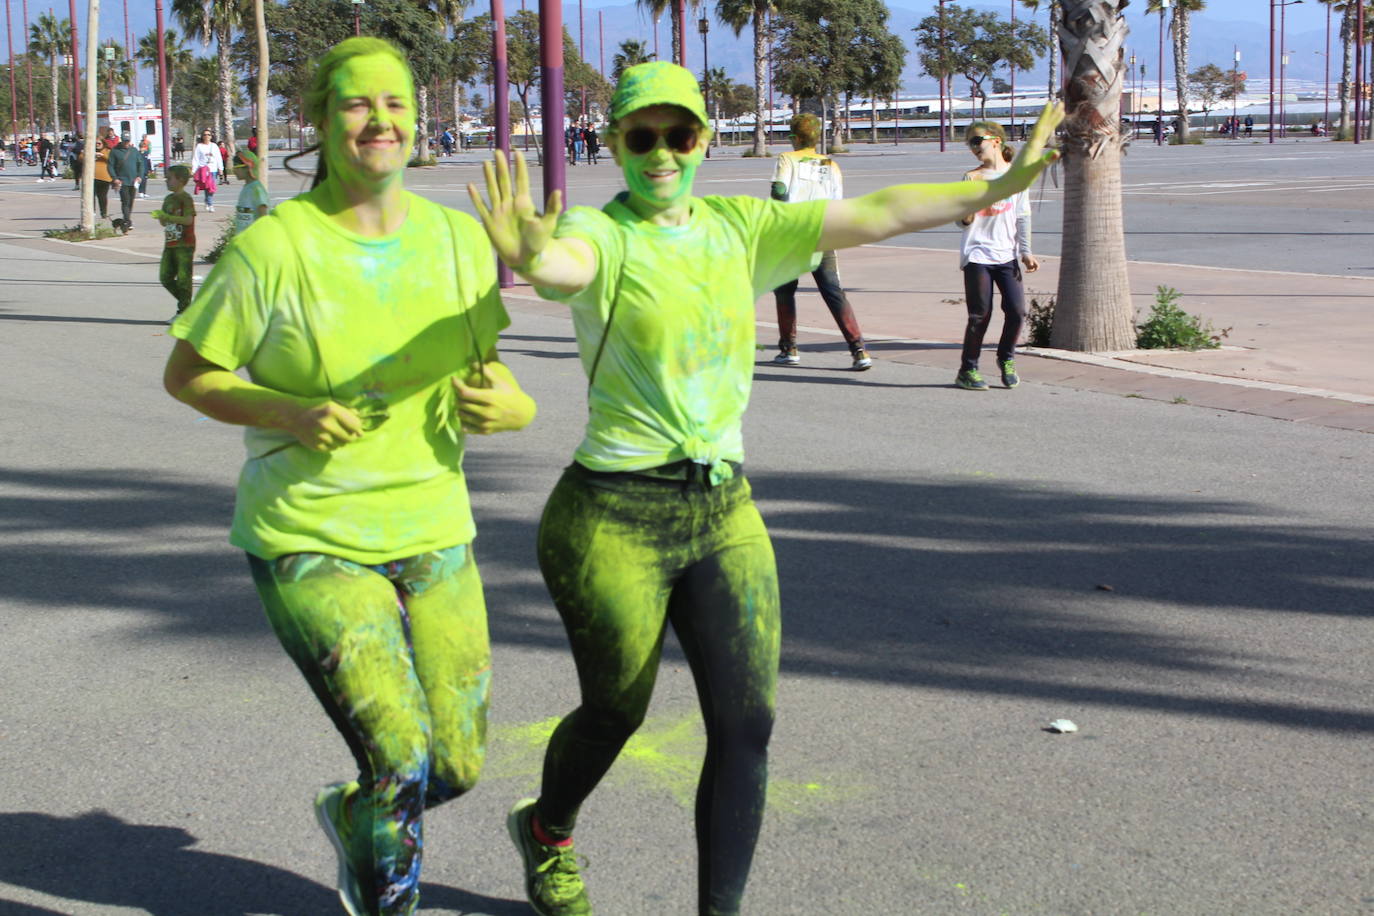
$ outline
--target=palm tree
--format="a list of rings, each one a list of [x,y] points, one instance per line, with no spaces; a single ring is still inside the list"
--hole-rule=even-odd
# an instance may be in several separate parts
[[[270,58],[268,36],[265,17],[264,0],[254,0],[254,23],[257,46],[256,126],[258,146],[257,153],[261,158],[262,167],[257,170],[257,178],[266,190],[269,179],[267,158],[269,147],[268,106],[268,85],[270,74]]]
[[[1053,100],[1061,96],[1059,81],[1057,75],[1058,67],[1063,55],[1059,32],[1062,15],[1062,0],[1021,0],[1022,6],[1037,12],[1042,2],[1047,6],[1049,15],[1049,33],[1051,45],[1048,63],[1048,98]]]
[[[70,19],[58,20],[52,12],[39,14],[36,21],[30,24],[29,51],[36,55],[46,56],[49,60],[53,131],[55,136],[61,133],[59,114],[59,102],[60,68],[63,56],[68,50],[70,43]]]
[[[1063,0],[1062,39],[1065,55],[1067,116],[1063,124],[1064,201],[1062,257],[1051,345],[1068,350],[1122,350],[1134,347],[1134,319],[1127,274],[1122,215],[1120,161],[1124,144],[1120,129],[1120,98],[1125,75],[1124,48],[1127,26],[1122,11],[1129,0]]]
[[[230,56],[233,37],[247,10],[251,10],[251,0],[172,0],[172,12],[187,32],[199,31],[203,45],[208,46],[213,36],[217,46],[218,86],[220,136],[232,155],[236,148],[233,112],[233,100],[235,88]]]
[[[612,82],[618,82],[622,73],[630,67],[653,60],[655,55],[649,51],[646,42],[633,39],[629,39],[620,44],[617,52],[613,57],[613,65]]]
[[[642,10],[648,13],[655,24],[665,11],[669,13],[671,36],[671,49],[670,60],[675,63],[679,59],[680,35],[676,16],[672,15],[673,5],[672,0],[636,0],[636,5]]]
[[[1200,11],[1205,8],[1205,0],[1170,0],[1173,11],[1170,29],[1175,71],[1176,93],[1179,114],[1178,121],[1180,142],[1187,142],[1189,132],[1188,115],[1188,102],[1190,94],[1188,79],[1188,59],[1190,35],[1189,13]],[[1146,13],[1160,13],[1164,0],[1147,0]]]
[[[1357,5],[1349,0],[1321,0],[1341,13],[1340,36],[1343,50],[1339,97],[1340,113],[1335,137],[1341,140],[1350,140],[1353,136],[1351,101],[1353,97],[1353,64],[1356,27]],[[1369,21],[1374,15],[1374,5],[1367,5],[1366,10],[1366,35],[1369,35]]]
[[[764,131],[768,53],[768,32],[766,16],[777,11],[775,0],[717,0],[715,11],[717,18],[732,28],[734,34],[738,37],[746,25],[753,23],[754,86],[755,90],[755,121],[753,155],[759,157],[767,155],[766,139]]]
[[[183,72],[192,65],[194,57],[192,50],[184,44],[179,34],[174,29],[165,29],[164,34],[164,46],[167,72],[165,76],[168,110],[164,113],[170,124],[172,113],[172,99],[176,76]],[[156,73],[159,66],[157,34],[155,29],[150,31],[139,39],[135,58],[145,67]]]
[[[450,31],[455,35],[472,0],[432,0],[433,6],[439,17],[442,29],[447,35]],[[455,75],[451,82],[452,100],[455,128],[461,117],[461,113],[465,105],[465,81]],[[438,115],[438,99],[435,99],[436,115]]]

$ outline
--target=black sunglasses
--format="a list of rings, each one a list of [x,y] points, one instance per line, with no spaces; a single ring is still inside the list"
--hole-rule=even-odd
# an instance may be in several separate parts
[[[985,140],[994,139],[1001,139],[994,136],[984,136],[977,135],[969,137],[968,142],[971,147],[976,147],[982,144]]]
[[[670,128],[665,132],[646,127],[635,127],[628,130],[623,134],[623,142],[626,149],[633,154],[640,155],[646,154],[656,148],[660,138],[664,140],[669,149],[678,153],[690,153],[695,149],[699,136],[698,128],[694,126],[679,125]]]

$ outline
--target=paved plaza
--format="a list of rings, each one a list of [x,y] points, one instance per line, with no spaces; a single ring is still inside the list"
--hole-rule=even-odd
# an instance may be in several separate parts
[[[783,587],[784,643],[768,811],[745,907],[757,916],[905,914],[1243,916],[1374,913],[1371,651],[1374,646],[1374,536],[1367,521],[1374,466],[1374,146],[1312,142],[1131,148],[1124,171],[1132,293],[1143,307],[1161,283],[1182,291],[1182,307],[1228,329],[1227,349],[1205,353],[1039,354],[1018,358],[1024,385],[975,395],[952,387],[963,320],[953,227],[841,254],[842,276],[877,361],[857,374],[808,277],[801,284],[802,365],[772,366],[772,301],[759,301],[759,366],[745,430],[748,475],[775,542]],[[78,245],[41,239],[41,229],[76,223],[78,202],[68,182],[38,184],[13,168],[0,175],[0,360],[8,380],[0,416],[0,916],[335,914],[334,861],[309,806],[318,785],[350,776],[351,757],[266,626],[241,555],[225,542],[242,437],[167,397],[160,386],[172,301],[155,280],[160,238],[142,200],[130,236]],[[543,740],[577,699],[566,641],[534,565],[534,535],[542,503],[580,437],[586,390],[566,310],[512,287],[502,353],[541,408],[529,430],[470,442],[467,459],[495,652],[489,767],[474,792],[426,817],[424,914],[528,914],[502,818],[513,799],[536,792]],[[577,836],[597,916],[693,913],[692,790],[703,744],[690,674],[671,638],[648,722],[585,808]],[[956,178],[966,166],[963,150],[859,145],[842,163],[851,196],[893,181]],[[700,169],[701,192],[765,194],[771,164],[725,151]],[[463,209],[480,160],[475,153],[411,175],[412,190]],[[1048,256],[1028,289],[1054,291],[1061,192],[1036,190],[1036,250]],[[568,169],[572,203],[602,203],[620,186],[610,161]],[[229,184],[196,229],[204,252],[239,188]],[[292,194],[293,180],[274,170],[273,197]],[[1078,723],[1074,735],[1046,731],[1060,717]]]

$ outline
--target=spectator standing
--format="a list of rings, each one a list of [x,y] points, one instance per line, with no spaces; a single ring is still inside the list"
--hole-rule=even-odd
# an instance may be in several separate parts
[[[586,129],[586,146],[588,157],[588,161],[592,164],[598,164],[600,145],[600,141],[597,130],[593,128]]]
[[[220,170],[217,178],[220,183],[225,184],[229,184],[229,170],[231,166],[231,159],[229,149],[223,140],[216,140],[215,142],[220,154]]]
[[[152,133],[147,133],[141,138],[138,150],[144,162],[144,173],[139,185],[138,194],[138,199],[148,199],[147,190],[147,183],[152,170]]]
[[[183,137],[179,134],[176,134],[173,139],[172,146],[172,156],[174,160],[179,161],[183,159],[185,155],[185,146]]]
[[[55,147],[52,141],[45,135],[38,139],[38,150],[40,169],[39,181],[57,180],[56,160]]]
[[[112,184],[112,179],[108,166],[108,158],[110,151],[120,142],[114,135],[113,129],[108,126],[99,128],[97,141],[95,145],[95,159],[91,171],[95,201],[101,218],[107,218],[108,204],[108,194]]]
[[[821,122],[814,114],[804,113],[792,118],[789,134],[794,150],[779,156],[776,160],[771,189],[772,199],[787,202],[804,202],[818,200],[839,200],[844,196],[841,169],[832,158],[816,152],[815,146],[820,136]],[[811,271],[818,290],[850,349],[853,370],[860,371],[871,369],[872,361],[865,349],[862,335],[852,308],[840,282],[835,251],[823,251],[819,264]],[[799,281],[793,279],[774,290],[779,329],[779,352],[773,362],[783,365],[796,365],[801,361],[796,346],[797,313],[795,296]]]
[[[1247,114],[1244,121],[1245,129],[1245,135],[1247,138],[1253,136],[1254,119],[1252,115]]]
[[[997,350],[997,360],[1003,385],[1012,389],[1020,383],[1012,357],[1027,316],[1020,267],[1031,273],[1038,269],[1038,262],[1031,252],[1031,218],[1028,192],[1022,191],[961,219],[962,234],[960,264],[964,277],[967,313],[960,370],[956,377],[956,385],[967,390],[987,390],[989,386],[977,370],[982,344],[991,319],[994,287],[1000,291],[1004,323]],[[994,122],[976,121],[966,129],[966,142],[981,165],[963,176],[969,181],[995,181],[1005,174],[1015,152],[1007,143],[1002,126]]]
[[[196,190],[204,194],[205,212],[214,212],[213,201],[217,189],[216,176],[223,173],[224,165],[219,146],[211,140],[211,131],[207,129],[202,131],[200,140],[192,150],[189,165]]]

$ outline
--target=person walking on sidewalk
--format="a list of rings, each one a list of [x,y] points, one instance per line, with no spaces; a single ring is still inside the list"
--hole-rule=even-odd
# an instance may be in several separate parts
[[[193,148],[189,164],[197,191],[203,192],[205,212],[214,212],[213,201],[217,186],[217,176],[222,173],[224,165],[219,146],[211,140],[212,135],[210,129],[202,130],[200,141]]]
[[[114,220],[115,227],[127,235],[133,227],[132,218],[134,205],[140,180],[146,175],[146,164],[142,154],[130,143],[130,134],[126,132],[122,135],[120,144],[109,153],[109,170],[113,180],[112,185],[119,195],[121,207],[121,218]]]
[[[537,539],[540,569],[571,643],[582,703],[557,725],[546,750],[540,797],[516,802],[506,823],[523,861],[527,897],[541,916],[584,916],[592,911],[571,840],[579,811],[646,715],[668,624],[675,630],[697,683],[708,745],[697,797],[698,913],[731,916],[739,912],[763,815],[780,646],[780,606],[773,548],[743,473],[742,419],[755,367],[755,298],[808,270],[815,254],[946,223],[1026,187],[1054,157],[1041,151],[1063,114],[1060,106],[1047,107],[1019,161],[997,181],[897,186],[855,199],[785,203],[749,197],[692,197],[693,180],[712,134],[700,88],[690,71],[663,61],[626,68],[611,97],[607,145],[629,188],[601,209],[577,207],[560,216],[561,192],[552,192],[543,215],[534,208],[525,158],[514,153],[514,178],[501,151],[484,168],[490,205],[474,184],[467,188],[497,254],[545,298],[569,303],[588,386],[589,415],[585,437],[546,504]]]
[[[1031,215],[1027,191],[1022,191],[962,218],[959,223],[963,228],[959,263],[963,272],[967,315],[960,368],[954,384],[968,390],[987,390],[989,386],[978,371],[982,343],[991,321],[994,285],[1000,293],[1004,322],[997,350],[997,361],[1003,386],[1014,389],[1019,383],[1013,356],[1026,320],[1026,308],[1020,268],[1033,273],[1040,265],[1031,252]],[[979,167],[966,173],[965,180],[994,181],[1004,175],[1015,154],[1000,124],[978,120],[966,128],[966,140],[972,154],[979,160]]]
[[[338,856],[339,897],[350,916],[409,916],[418,910],[425,811],[472,789],[484,761],[491,654],[484,601],[472,547],[475,532],[462,463],[466,435],[521,429],[533,419],[535,406],[496,355],[498,332],[508,324],[488,243],[477,221],[404,190],[404,178],[416,131],[416,104],[409,64],[398,48],[380,39],[354,36],[321,56],[303,96],[305,116],[317,127],[320,153],[312,190],[280,205],[227,248],[189,308],[169,328],[176,342],[164,376],[166,390],[211,418],[247,427],[248,459],[239,478],[231,542],[244,550],[271,626],[350,749],[359,768],[356,780],[325,787],[315,799],[316,817]]]
[[[793,117],[789,127],[793,151],[781,154],[776,160],[771,187],[771,199],[789,202],[841,199],[844,195],[840,166],[830,157],[817,153],[815,148],[821,134],[821,122],[814,114],[804,113]],[[819,263],[811,272],[821,296],[849,346],[853,370],[866,370],[873,366],[854,313],[840,282],[835,251],[823,251]],[[796,344],[797,319],[796,294],[799,283],[795,278],[774,290],[780,338],[779,351],[773,362],[782,365],[798,365],[800,359]]]

